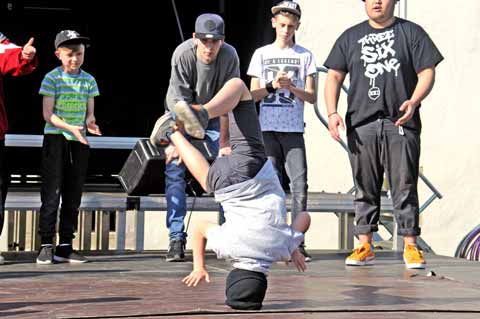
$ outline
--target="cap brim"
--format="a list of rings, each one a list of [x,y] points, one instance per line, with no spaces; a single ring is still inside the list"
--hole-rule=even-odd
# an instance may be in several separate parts
[[[91,40],[87,37],[77,37],[75,38],[66,40],[61,42],[57,44],[56,48],[58,48],[63,45],[71,43],[80,43],[86,45],[88,45],[90,41]]]
[[[301,17],[301,13],[297,10],[296,10],[289,8],[281,6],[275,6],[271,8],[271,11],[274,16],[275,15],[279,12],[282,11],[286,11],[291,13],[299,17]]]
[[[226,37],[224,35],[220,35],[207,33],[195,33],[195,37],[201,39],[211,39],[218,40],[222,40]]]

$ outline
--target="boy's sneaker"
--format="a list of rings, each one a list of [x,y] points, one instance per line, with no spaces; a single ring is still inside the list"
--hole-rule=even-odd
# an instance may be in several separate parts
[[[411,269],[425,269],[426,265],[426,262],[423,256],[422,250],[421,252],[416,245],[410,244],[406,244],[404,248],[404,251],[403,256],[406,267],[406,268]]]
[[[184,261],[185,257],[185,252],[184,254],[185,248],[185,241],[182,239],[173,239],[175,240],[171,240],[169,245],[169,249],[166,256],[166,261],[169,262],[180,262]]]
[[[168,111],[156,121],[149,140],[153,145],[162,147],[167,146],[170,142],[169,137],[174,131],[174,126],[175,122],[173,119],[171,112]]]
[[[372,244],[366,243],[355,248],[350,256],[346,257],[345,264],[351,266],[360,266],[371,265],[375,262],[374,261],[375,256],[371,245]]]
[[[88,262],[88,259],[86,258],[77,251],[73,249],[71,245],[60,245],[56,247],[54,257],[54,261],[59,262],[80,263],[84,263]]]
[[[38,255],[36,259],[36,263],[45,265],[48,264],[53,264],[53,245],[42,245],[39,251]]]
[[[184,123],[185,130],[189,135],[199,139],[203,139],[205,135],[205,130],[208,125],[208,113],[206,109],[201,105],[190,105],[183,101],[178,101],[174,107],[174,111],[176,115],[178,120]]]
[[[3,256],[0,255],[0,265],[4,264],[5,260]]]
[[[308,254],[305,248],[306,247],[304,243],[302,242],[299,246],[298,248],[300,252],[305,258],[305,262],[310,262],[312,259],[311,255]]]

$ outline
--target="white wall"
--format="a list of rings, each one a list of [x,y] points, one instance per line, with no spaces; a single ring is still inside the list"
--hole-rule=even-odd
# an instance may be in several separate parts
[[[480,144],[478,131],[480,114],[480,90],[475,86],[480,69],[480,0],[466,0],[454,5],[449,1],[427,0],[402,0],[406,5],[407,19],[420,24],[429,34],[445,57],[444,61],[438,66],[436,84],[431,94],[422,104],[422,117],[423,121],[421,165],[424,173],[443,195],[443,199],[434,201],[422,215],[422,236],[438,254],[453,255],[458,244],[465,234],[480,222]],[[336,38],[347,28],[367,18],[362,0],[346,0],[326,1],[310,0],[298,0],[302,8],[302,24],[297,34],[297,42],[313,51],[319,66],[323,64]],[[326,129],[322,127],[312,110],[306,107],[307,126],[306,135],[310,190],[345,191],[352,186],[349,164],[345,152],[331,140]],[[324,115],[323,88],[323,76],[321,76],[319,91],[320,107]],[[420,201],[425,201],[430,194],[420,181]],[[342,114],[345,110],[345,95],[339,108]]]

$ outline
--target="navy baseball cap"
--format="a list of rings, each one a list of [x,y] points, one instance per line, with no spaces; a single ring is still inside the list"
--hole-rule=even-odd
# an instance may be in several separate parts
[[[225,30],[224,21],[219,15],[210,13],[206,13],[197,17],[195,24],[195,37],[202,39],[210,39],[223,40],[225,37]]]
[[[54,44],[55,44],[55,48],[57,49],[61,46],[67,44],[82,43],[86,45],[88,44],[90,39],[87,37],[81,36],[78,32],[71,30],[61,30],[56,36]]]
[[[291,1],[281,1],[271,8],[271,11],[273,15],[275,15],[281,11],[286,11],[291,13],[299,17],[300,19],[301,15],[301,11],[300,6],[298,3]]]

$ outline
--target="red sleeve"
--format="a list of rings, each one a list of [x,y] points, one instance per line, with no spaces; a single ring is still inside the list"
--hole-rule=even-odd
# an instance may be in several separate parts
[[[23,48],[16,45],[7,41],[0,42],[0,73],[4,75],[8,74],[12,76],[18,76],[30,73],[35,69],[38,63],[38,60],[36,56],[30,61],[23,60],[21,56]]]

